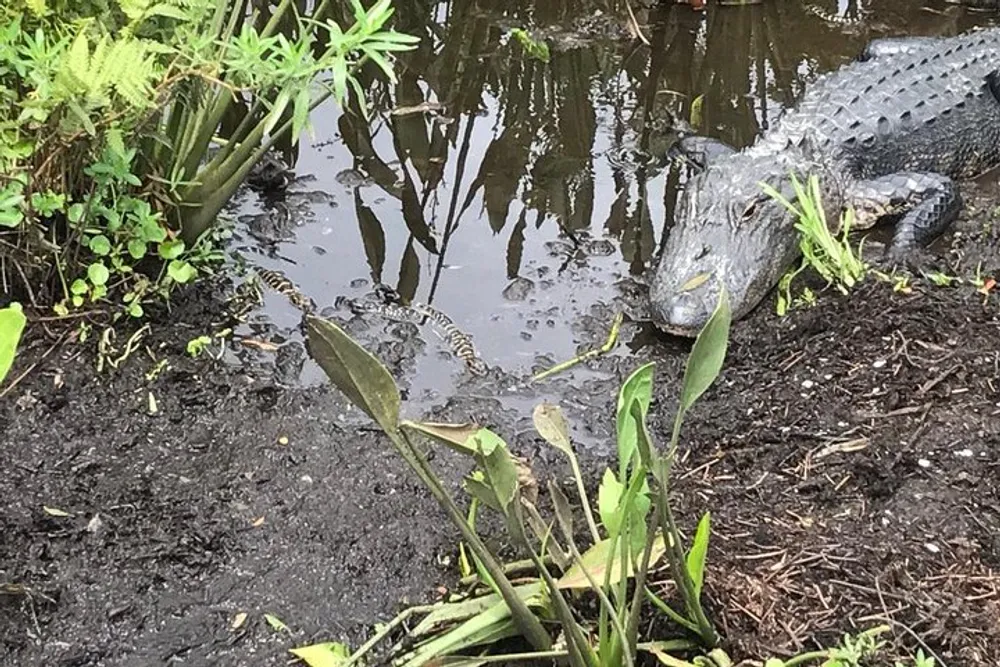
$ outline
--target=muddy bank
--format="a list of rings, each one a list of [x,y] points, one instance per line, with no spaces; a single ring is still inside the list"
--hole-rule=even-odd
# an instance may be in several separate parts
[[[203,292],[175,311],[181,323],[156,326],[147,347],[112,374],[95,375],[92,358],[69,346],[50,355],[3,403],[0,494],[5,499],[0,547],[0,638],[4,665],[279,664],[289,647],[320,639],[360,640],[374,622],[387,620],[402,600],[430,600],[455,580],[456,537],[433,502],[388,450],[386,441],[329,389],[284,389],[265,373],[252,374],[184,354],[185,326],[218,306]],[[917,284],[909,295],[871,282],[846,299],[825,295],[818,306],[781,320],[764,308],[736,327],[725,373],[690,417],[677,487],[679,510],[689,520],[710,508],[716,529],[708,581],[710,603],[736,657],[797,650],[888,615],[911,628],[950,664],[988,665],[1000,658],[996,569],[1000,564],[1000,498],[996,481],[1000,465],[1000,322],[996,305],[971,288],[939,288]],[[647,359],[659,360],[656,434],[665,437],[683,363],[682,344],[663,342],[599,359],[586,374],[561,377],[548,391],[562,394],[591,475],[609,460],[614,389],[629,371]],[[528,428],[528,411],[510,408],[544,392],[510,389],[510,377],[499,372],[438,405],[431,416],[443,419],[483,418],[545,474],[564,474],[554,456]],[[443,453],[434,460],[454,484],[467,466]],[[290,626],[292,634],[274,632],[262,618],[269,612]],[[623,342],[642,340],[643,326],[627,324]],[[168,363],[151,381],[146,375],[161,359]],[[28,346],[28,359],[46,348],[37,340]],[[239,612],[250,616],[240,629],[230,627]],[[608,306],[631,308],[638,318],[642,305],[619,302]],[[964,223],[969,239],[981,219]],[[150,391],[158,413],[148,414]]]

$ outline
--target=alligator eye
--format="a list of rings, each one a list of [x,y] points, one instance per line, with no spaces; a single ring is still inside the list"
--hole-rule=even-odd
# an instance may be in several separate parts
[[[755,199],[750,202],[744,210],[741,216],[743,220],[746,220],[753,216],[756,210],[758,204],[758,200]]]

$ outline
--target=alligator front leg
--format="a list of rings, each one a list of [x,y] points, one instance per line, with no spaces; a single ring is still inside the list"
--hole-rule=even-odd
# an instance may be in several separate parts
[[[689,135],[681,138],[668,150],[668,158],[679,158],[690,164],[699,170],[704,170],[715,161],[737,152],[735,148],[717,139],[698,135]]]
[[[896,227],[889,251],[890,256],[897,257],[917,247],[926,245],[940,234],[957,218],[962,206],[962,200],[956,184],[949,178],[935,173],[902,172],[859,182],[850,189],[848,201],[854,206],[858,228],[872,227],[881,217],[903,215]]]

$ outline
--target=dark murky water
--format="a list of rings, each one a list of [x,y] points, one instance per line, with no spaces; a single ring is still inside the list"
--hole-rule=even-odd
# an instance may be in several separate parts
[[[370,123],[328,104],[313,113],[314,136],[305,138],[295,168],[298,178],[282,202],[267,202],[250,192],[239,202],[237,246],[252,264],[283,270],[323,308],[340,296],[360,296],[382,281],[407,296],[436,305],[473,337],[484,360],[521,376],[539,362],[565,359],[603,338],[615,310],[625,308],[641,320],[642,280],[667,232],[680,176],[650,167],[648,157],[662,155],[669,139],[657,131],[671,112],[700,126],[701,131],[740,146],[751,142],[812,78],[849,60],[872,38],[900,34],[951,34],[997,20],[941,2],[838,0],[838,14],[860,20],[851,24],[831,24],[807,12],[798,0],[767,0],[756,6],[711,6],[706,13],[669,3],[636,12],[650,46],[631,35],[625,2],[580,0],[454,0],[450,2],[398,2],[396,29],[424,37],[419,50],[401,55],[398,85],[390,86],[366,71]],[[444,343],[423,329],[424,346],[414,342],[412,327],[372,319],[355,327],[363,339],[394,339],[399,357],[417,355],[415,363],[401,364],[413,399],[446,396],[463,376],[462,364],[446,357]],[[257,322],[241,334],[267,323],[293,340],[300,315],[279,296],[270,294]],[[528,57],[509,32],[522,26],[547,39],[552,54],[548,64]],[[318,370],[307,362],[299,381],[309,385],[322,379]]]

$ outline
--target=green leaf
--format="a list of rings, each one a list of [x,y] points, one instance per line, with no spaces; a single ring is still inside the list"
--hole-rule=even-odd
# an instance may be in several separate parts
[[[109,240],[105,235],[101,234],[91,238],[88,245],[90,250],[95,254],[99,256],[107,256],[111,251],[111,244]]]
[[[699,95],[692,101],[690,113],[690,125],[695,128],[701,128],[703,121],[704,94]]]
[[[147,242],[158,243],[165,241],[167,237],[166,231],[154,218],[153,220],[146,220],[141,226],[138,231],[141,238]]]
[[[504,514],[508,513],[509,506],[516,496],[518,485],[517,467],[504,441],[497,435],[484,427],[474,437],[483,467],[490,487],[494,492]]]
[[[175,259],[168,264],[167,271],[169,277],[176,282],[180,284],[185,284],[194,278],[197,274],[197,270],[189,263],[185,261]]]
[[[701,595],[704,578],[704,573],[711,530],[710,512],[706,512],[699,522],[691,549],[686,557],[686,569],[694,585],[696,597]]]
[[[581,559],[582,567],[580,563],[574,563],[558,581],[558,589],[590,589],[590,584],[586,576],[588,572],[596,582],[603,582],[610,565],[610,575],[609,584],[614,585],[620,581],[622,572],[621,559],[621,549],[616,547],[612,558],[609,557],[612,544],[610,539],[605,539],[594,545],[583,554]],[[662,535],[658,535],[654,541],[649,564],[651,568],[665,554],[665,544]],[[629,566],[625,573],[627,577],[633,576],[633,567],[634,559],[630,559]]]
[[[470,475],[465,477],[463,481],[463,485],[467,493],[475,499],[494,510],[502,513],[503,510],[494,492],[486,480],[484,473],[480,470],[476,470]]]
[[[170,3],[159,3],[149,8],[146,12],[146,16],[158,16],[180,20],[190,20],[188,14],[180,7]]]
[[[538,433],[550,444],[568,456],[572,458],[574,453],[568,432],[568,425],[560,408],[556,405],[541,403],[534,408],[533,417],[534,425]]]
[[[20,209],[10,209],[6,210],[0,210],[0,227],[4,227],[13,228],[18,226],[23,222],[24,218],[23,214]]]
[[[503,603],[503,598],[497,593],[489,594],[436,605],[420,622],[407,633],[412,639],[420,639],[440,633],[444,629],[456,626],[494,608],[498,604]],[[544,607],[543,599],[545,595],[543,581],[533,581],[533,582],[513,587],[517,597],[531,607]]]
[[[598,493],[598,513],[604,526],[609,533],[614,532],[620,524],[619,506],[621,499],[625,492],[625,487],[616,477],[609,467],[605,472]]]
[[[277,632],[288,631],[289,629],[287,625],[277,617],[271,614],[265,613],[264,617],[268,624]]]
[[[280,92],[269,113],[263,131],[265,136],[269,136],[271,132],[280,120],[284,111],[291,99],[290,93],[287,88]]]
[[[620,389],[617,405],[617,416],[616,420],[618,445],[619,473],[619,479],[625,479],[628,467],[635,457],[638,444],[636,419],[632,414],[633,404],[637,404],[644,419],[648,411],[652,396],[653,377],[655,369],[655,362],[651,362],[642,366],[632,373]]]
[[[85,209],[85,205],[78,203],[70,205],[67,213],[67,217],[71,223],[78,223],[82,220]]]
[[[70,292],[74,295],[82,295],[86,294],[90,290],[85,280],[81,279],[77,279],[70,285]]]
[[[335,59],[331,68],[333,93],[338,106],[343,107],[347,93],[347,82],[349,78],[349,74],[346,61],[342,58]]]
[[[556,517],[564,536],[566,540],[572,544],[574,539],[573,520],[573,514],[570,502],[560,487],[551,480],[548,481],[548,487]]]
[[[103,263],[96,262],[89,265],[87,271],[87,275],[90,282],[95,286],[102,286],[106,285],[110,277],[109,270],[105,267]]]
[[[399,425],[405,429],[418,432],[436,442],[445,445],[457,453],[475,456],[477,452],[474,437],[483,427],[473,423],[457,424],[403,421]]]
[[[346,662],[351,655],[346,645],[335,642],[327,642],[298,648],[290,649],[290,652],[304,662],[309,667],[338,667]]]
[[[2,384],[13,363],[21,336],[26,325],[26,318],[19,303],[15,302],[0,310],[0,384]]]
[[[718,377],[726,355],[731,321],[731,315],[728,294],[723,286],[715,312],[698,335],[687,362],[680,398],[680,413],[686,412]]]
[[[141,260],[146,254],[147,248],[147,244],[144,240],[136,239],[131,239],[127,245],[127,250],[134,260]]]
[[[158,253],[161,258],[165,260],[174,260],[178,258],[183,254],[185,247],[184,241],[180,239],[163,241],[158,247]]]
[[[400,395],[392,377],[384,366],[372,355],[357,343],[339,327],[330,321],[311,316],[306,317],[307,338],[312,355],[336,387],[355,405],[361,409],[385,431],[391,433],[396,431],[399,423]]]
[[[390,83],[396,83],[396,77],[392,66],[382,53],[378,52],[376,49],[363,47],[363,51],[368,58],[381,69],[386,76]]]
[[[309,118],[309,109],[311,101],[311,94],[308,86],[304,86],[295,97],[293,108],[292,141],[297,141],[301,134],[308,124]]]

